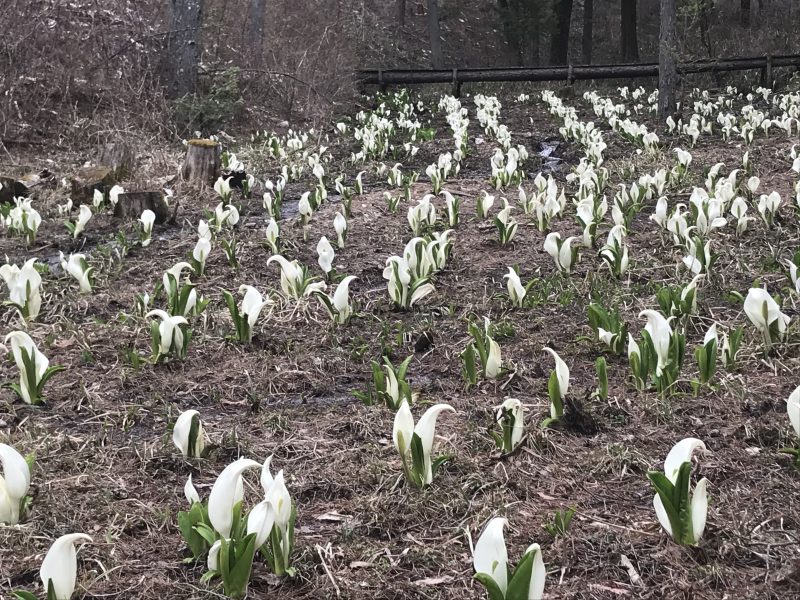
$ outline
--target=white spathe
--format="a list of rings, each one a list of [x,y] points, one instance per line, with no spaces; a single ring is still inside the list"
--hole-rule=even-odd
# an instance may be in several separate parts
[[[81,542],[93,542],[91,537],[82,533],[74,533],[61,536],[52,544],[43,561],[40,570],[40,576],[46,591],[51,581],[55,595],[55,600],[70,600],[74,592],[77,575],[77,555],[75,544]]]
[[[216,532],[224,538],[230,538],[234,506],[243,499],[244,493],[242,478],[244,471],[251,468],[261,468],[261,464],[253,460],[245,458],[240,458],[227,466],[218,477],[213,486],[209,496],[208,505],[208,513],[209,519]]]
[[[2,476],[0,476],[0,522],[9,525],[14,525],[19,522],[21,501],[27,496],[31,477],[29,467],[23,456],[12,447],[0,442],[0,465],[2,465]]]

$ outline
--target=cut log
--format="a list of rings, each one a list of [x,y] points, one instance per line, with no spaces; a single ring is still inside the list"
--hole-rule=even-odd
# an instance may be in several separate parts
[[[29,193],[28,187],[20,181],[14,178],[4,176],[0,176],[0,204],[13,204],[15,197],[27,197]]]
[[[120,181],[128,178],[133,172],[135,158],[133,152],[130,147],[123,143],[107,143],[100,149],[98,163],[100,165],[111,169],[116,180]]]
[[[104,194],[115,184],[117,180],[112,169],[105,167],[97,166],[99,167],[85,167],[79,170],[77,174],[70,179],[71,191],[70,197],[76,207],[84,203],[91,204],[93,199],[94,191],[98,190]]]
[[[148,209],[152,211],[156,217],[155,222],[159,224],[166,222],[170,217],[169,209],[161,191],[145,191],[143,192],[133,192],[121,193],[118,197],[118,201],[114,209],[114,217],[129,221],[138,219],[144,210]]]
[[[205,186],[211,184],[218,178],[220,170],[220,147],[218,143],[212,140],[204,139],[193,139],[188,141],[186,158],[181,170],[182,179]]]

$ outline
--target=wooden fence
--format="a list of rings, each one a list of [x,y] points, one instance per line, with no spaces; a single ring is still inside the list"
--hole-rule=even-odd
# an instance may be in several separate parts
[[[658,77],[658,63],[638,63],[632,64],[579,65],[537,67],[444,69],[440,70],[410,69],[370,69],[357,71],[357,79],[362,86],[377,85],[384,91],[391,85],[452,84],[454,95],[459,95],[462,84],[480,82],[528,82],[563,81],[569,84],[579,80],[618,79]],[[779,67],[800,67],[800,54],[742,58],[728,58],[685,62],[677,64],[678,74],[730,72],[748,70],[761,70],[762,85],[770,85],[773,80],[773,69]]]

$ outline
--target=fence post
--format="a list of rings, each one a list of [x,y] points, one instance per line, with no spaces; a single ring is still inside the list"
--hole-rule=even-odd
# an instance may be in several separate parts
[[[571,62],[568,66],[567,84],[568,86],[572,86],[573,85],[575,80],[574,75],[574,68]]]
[[[378,83],[381,93],[386,93],[388,89],[388,85],[386,83],[383,78],[383,70],[379,68],[378,73]]]
[[[765,71],[765,80],[764,87],[772,88],[773,84],[773,58],[771,54],[767,55],[767,59]]]
[[[452,72],[452,93],[455,98],[460,98],[461,84],[458,79],[458,69],[453,67]]]

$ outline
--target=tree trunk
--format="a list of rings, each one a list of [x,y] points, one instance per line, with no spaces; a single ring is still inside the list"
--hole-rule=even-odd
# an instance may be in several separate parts
[[[79,169],[77,173],[69,179],[71,189],[70,196],[75,206],[79,206],[82,204],[91,204],[93,201],[94,191],[97,190],[105,194],[117,181],[112,168],[101,166],[92,166]]]
[[[142,192],[135,192],[121,193],[114,208],[114,217],[128,221],[138,219],[144,210],[152,210],[156,217],[155,223],[160,224],[166,222],[170,216],[168,207],[165,201],[163,192],[159,191],[146,191]]]
[[[560,65],[567,64],[569,53],[569,38],[572,10],[573,0],[556,0],[555,15],[555,25],[551,39],[551,53],[550,51],[551,64]]]
[[[518,2],[509,2],[509,0],[498,0],[498,5],[502,22],[504,34],[511,59],[511,63],[517,66],[524,66],[524,47],[522,39],[524,34],[530,32],[525,32],[523,20],[523,16],[520,12]]]
[[[701,36],[701,40],[703,45],[706,49],[709,58],[713,57],[715,53],[713,46],[713,41],[710,34],[710,29],[713,22],[713,17],[712,13],[714,7],[713,0],[699,0],[699,25]]]
[[[246,48],[251,65],[258,66],[261,64],[263,56],[264,34],[264,25],[267,7],[267,0],[250,0],[249,4],[247,33],[248,37]]]
[[[396,4],[397,12],[397,27],[402,29],[405,25],[406,13],[406,0],[397,0]]]
[[[534,8],[530,21],[531,21],[530,44],[529,54],[531,63],[534,66],[538,66],[542,63],[540,58],[541,50],[542,16],[540,11]]]
[[[589,65],[592,61],[593,39],[593,18],[594,0],[584,0],[584,10],[582,36],[582,55],[583,63]]]
[[[661,0],[660,13],[659,69],[659,97],[658,108],[659,118],[662,122],[669,116],[674,115],[676,108],[676,95],[677,73],[676,64],[677,42],[676,13],[676,0]]]
[[[187,142],[187,153],[181,171],[182,179],[197,183],[202,186],[206,186],[216,181],[220,168],[220,148],[218,143],[210,140],[202,139],[192,139]]]
[[[196,87],[198,68],[201,55],[200,41],[202,24],[203,0],[171,0],[172,9],[170,29],[166,58],[168,95],[173,98],[178,98],[194,92]]]
[[[133,150],[130,146],[123,142],[111,142],[106,144],[100,149],[98,161],[99,166],[107,167],[112,170],[114,178],[118,181],[124,180],[132,175],[135,162],[135,155]]]
[[[428,0],[428,28],[430,41],[431,61],[432,67],[436,69],[441,69],[444,65],[444,61],[441,44],[441,37],[438,0]]]
[[[740,25],[744,28],[749,28],[751,20],[751,0],[741,0],[740,5]]]
[[[637,0],[621,0],[621,53],[623,62],[638,62],[639,56],[637,33]]]

